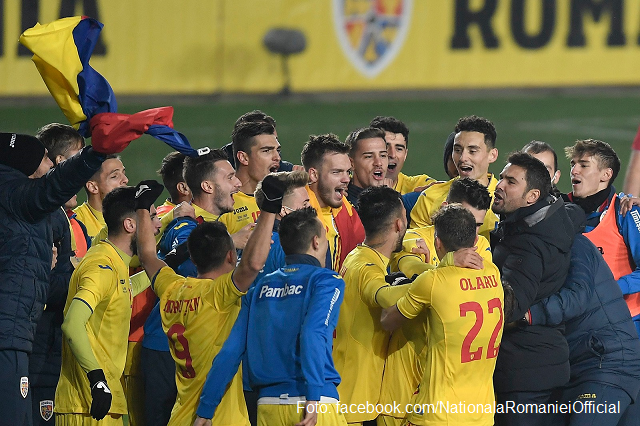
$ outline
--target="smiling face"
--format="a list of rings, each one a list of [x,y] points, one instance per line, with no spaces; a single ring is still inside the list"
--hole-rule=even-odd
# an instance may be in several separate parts
[[[214,189],[214,205],[218,212],[211,212],[217,215],[233,211],[234,199],[234,195],[239,191],[241,184],[240,180],[236,176],[235,170],[227,160],[220,160],[215,163],[216,169],[212,178],[212,181]]]
[[[580,157],[573,157],[571,160],[571,172],[570,172],[573,196],[577,198],[585,198],[607,188],[611,179],[613,172],[611,168],[605,168],[601,169],[596,156],[586,154]]]
[[[102,201],[106,195],[114,189],[119,187],[123,187],[127,185],[128,181],[122,161],[118,158],[112,158],[104,161],[99,172],[87,182],[87,187],[92,196],[97,196]]]
[[[367,188],[373,186],[382,186],[388,166],[387,146],[385,140],[381,138],[369,138],[357,140],[357,148],[350,159],[353,170],[353,183],[360,188]]]
[[[488,186],[488,172],[489,164],[493,163],[497,158],[498,152],[496,148],[488,148],[484,139],[484,134],[477,132],[461,131],[455,135],[452,157],[461,178],[468,177],[472,179],[477,180],[485,186]]]
[[[532,194],[533,190],[527,191],[526,172],[525,168],[508,163],[500,174],[500,180],[497,185],[494,194],[494,200],[492,206],[492,210],[496,213],[512,213],[518,209],[532,204]]]
[[[253,140],[256,143],[250,148],[250,152],[247,156],[248,161],[246,163],[248,170],[248,174],[253,181],[260,182],[268,173],[277,171],[279,167],[281,158],[280,155],[280,145],[275,134],[262,134],[254,137]]]
[[[348,185],[350,181],[349,173],[351,169],[351,165],[350,160],[347,154],[335,153],[328,152],[324,155],[321,164],[320,169],[310,168],[309,172],[310,174],[312,188],[316,194],[320,207],[325,207],[329,206],[335,208],[342,206],[342,198],[346,195]]]
[[[406,160],[408,152],[407,143],[402,133],[394,133],[389,131],[385,131],[385,139],[387,144],[388,164],[386,173],[386,177],[391,179],[395,182],[397,182],[399,173],[400,173]]]

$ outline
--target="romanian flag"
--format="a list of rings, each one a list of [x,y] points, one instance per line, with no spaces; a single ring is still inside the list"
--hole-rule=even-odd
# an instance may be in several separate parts
[[[338,234],[338,240],[331,255],[333,267],[335,271],[339,272],[346,257],[357,245],[363,242],[365,238],[365,234],[363,226],[357,212],[343,195],[342,206],[331,210],[334,224]],[[327,230],[334,226],[332,223],[327,223],[321,210],[319,202],[315,194],[308,185],[306,187],[309,198],[309,204],[316,210],[318,217]],[[330,246],[334,244],[330,240]]]
[[[186,137],[172,128],[173,107],[166,107],[153,109],[130,115],[117,113],[117,104],[114,92],[106,79],[90,66],[89,61],[103,26],[100,22],[88,17],[68,17],[43,25],[37,24],[20,35],[20,42],[34,54],[32,58],[48,89],[69,121],[84,138],[92,137],[92,145],[101,147],[107,152],[120,152],[133,140],[146,133],[166,143],[174,149],[190,156],[198,156],[198,152],[191,147]]]

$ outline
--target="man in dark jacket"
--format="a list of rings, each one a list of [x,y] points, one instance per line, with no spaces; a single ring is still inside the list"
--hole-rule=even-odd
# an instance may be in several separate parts
[[[65,205],[51,214],[50,218],[54,245],[57,249],[56,265],[51,271],[47,298],[45,308],[37,325],[32,352],[29,358],[29,374],[32,399],[32,411],[33,425],[53,425],[53,405],[56,387],[60,376],[62,344],[62,335],[61,326],[64,318],[63,311],[67,296],[69,282],[74,269],[71,258],[76,256],[72,248],[72,241],[74,237],[71,232],[70,223],[65,208],[73,208],[78,204],[74,195]],[[51,123],[42,127],[35,136],[47,148],[47,155],[54,166],[73,156],[85,146],[84,139],[72,126],[56,123]]]
[[[46,155],[46,149],[35,137],[16,134],[0,133],[0,395],[4,395],[0,402],[1,424],[14,425],[30,424],[31,412],[31,395],[29,391],[28,364],[37,323],[42,313],[47,297],[52,260],[53,237],[51,227],[51,213],[57,210],[83,187],[84,183],[100,168],[104,156],[89,147],[49,173],[52,164]]]
[[[511,155],[501,174],[501,179],[496,188],[492,209],[502,217],[496,230],[491,233],[494,263],[500,268],[503,280],[509,282],[513,288],[515,301],[513,312],[509,318],[505,318],[505,324],[522,318],[532,304],[558,291],[564,283],[569,268],[570,250],[574,235],[573,227],[562,200],[549,195],[551,186],[549,174],[543,163],[527,154],[519,152]],[[519,425],[552,424],[550,416],[527,412],[507,411],[499,413],[501,407],[507,407],[511,404],[544,404],[556,401],[555,391],[569,380],[569,349],[560,327],[538,326],[523,327],[511,326],[505,329],[494,375],[497,404],[496,425]]]
[[[627,406],[636,399],[640,388],[640,342],[637,338],[636,330],[619,287],[604,259],[596,247],[578,230],[571,249],[571,265],[565,284],[560,291],[531,306],[526,316],[530,325],[555,326],[565,323],[565,336],[569,344],[571,377],[570,381],[564,388],[561,402],[569,404],[577,403],[585,409],[567,415],[571,424],[620,425],[619,421]]]

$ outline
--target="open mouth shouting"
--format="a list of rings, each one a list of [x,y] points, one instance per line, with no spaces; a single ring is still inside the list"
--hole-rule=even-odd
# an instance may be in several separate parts
[[[388,172],[392,173],[396,170],[397,166],[397,164],[395,163],[389,162],[388,167]]]
[[[379,169],[375,169],[372,174],[374,180],[377,181],[382,181],[385,177],[385,171],[381,168],[377,168]]]
[[[465,164],[460,164],[457,166],[460,176],[463,177],[471,177],[473,172],[473,166]]]
[[[278,163],[276,163],[269,168],[269,172],[272,173],[277,172],[279,169],[280,164]]]

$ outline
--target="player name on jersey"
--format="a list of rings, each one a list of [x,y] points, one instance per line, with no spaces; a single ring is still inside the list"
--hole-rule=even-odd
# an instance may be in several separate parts
[[[200,304],[200,296],[190,299],[178,300],[167,300],[164,307],[164,312],[171,313],[180,313],[184,310],[185,312],[189,311],[193,312],[197,310]]]
[[[460,278],[460,287],[463,291],[483,289],[486,288],[494,288],[498,286],[498,283],[495,275],[491,275],[487,276],[477,276],[475,286],[472,280],[468,278]]]

